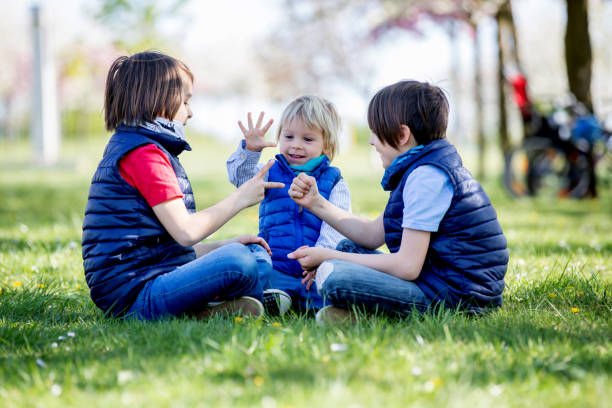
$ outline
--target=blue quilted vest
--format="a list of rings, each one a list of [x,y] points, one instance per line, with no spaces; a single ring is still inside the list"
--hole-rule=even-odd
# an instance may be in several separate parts
[[[391,191],[384,215],[385,240],[390,252],[398,252],[402,235],[403,200],[402,195],[407,176],[417,167],[423,165],[432,165],[442,170],[450,177],[454,190],[454,194],[450,207],[441,221],[438,231],[431,234],[429,249],[421,273],[415,282],[434,303],[442,303],[450,307],[461,307],[477,312],[484,308],[501,305],[508,259],[507,243],[489,198],[480,185],[462,165],[462,161],[455,148],[445,139],[441,139],[424,146],[422,150],[414,154],[406,153],[398,157],[386,171],[382,183],[384,189]]]
[[[166,231],[140,193],[123,179],[118,170],[118,162],[129,152],[142,145],[154,144],[166,154],[176,174],[188,211],[195,212],[195,203],[190,183],[184,170],[177,157],[183,150],[192,150],[187,142],[174,136],[157,133],[138,127],[119,126],[109,141],[91,183],[83,224],[82,252],[85,275],[92,299],[99,308],[110,315],[121,316],[127,311],[147,281],[155,278],[195,259],[194,248],[180,246]]]
[[[281,155],[276,155],[276,162],[270,169],[268,173],[268,181],[281,182],[285,184],[284,188],[267,189],[259,210],[259,235],[267,241],[272,251],[272,260],[274,269],[283,273],[295,276],[302,276],[302,268],[298,262],[287,258],[287,254],[304,245],[314,246],[319,237],[322,221],[308,210],[297,205],[288,195],[288,190],[295,175],[285,158]],[[339,169],[329,166],[329,159],[325,157],[324,161],[310,174],[317,180],[317,185],[320,193],[325,199],[329,198],[332,189],[341,178]]]

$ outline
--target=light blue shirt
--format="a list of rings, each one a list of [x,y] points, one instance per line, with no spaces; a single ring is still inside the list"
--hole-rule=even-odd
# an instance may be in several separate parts
[[[403,213],[402,228],[406,228],[423,231],[436,232],[442,219],[449,208],[453,198],[454,190],[451,182],[448,176],[444,171],[433,165],[423,165],[416,168],[407,178],[403,191],[403,198],[404,208]]]

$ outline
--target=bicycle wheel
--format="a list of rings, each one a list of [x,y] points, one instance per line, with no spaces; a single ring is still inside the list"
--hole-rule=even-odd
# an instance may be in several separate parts
[[[553,144],[550,139],[545,138],[533,137],[524,140],[521,145],[511,150],[505,158],[504,183],[507,190],[515,197],[532,196],[567,197],[583,197],[588,189],[590,178],[587,159],[582,154],[568,156],[562,148]]]

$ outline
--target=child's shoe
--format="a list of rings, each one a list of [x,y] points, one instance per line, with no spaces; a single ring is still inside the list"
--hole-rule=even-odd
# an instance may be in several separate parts
[[[281,316],[288,311],[292,304],[292,300],[290,296],[285,292],[281,290],[277,289],[266,289],[263,293],[263,302],[265,311],[267,315],[274,316]]]
[[[349,310],[338,307],[332,306],[326,306],[318,311],[315,316],[315,320],[319,325],[342,323],[356,323],[357,319],[355,313]]]
[[[254,298],[247,296],[243,296],[236,299],[218,302],[212,302],[208,303],[206,308],[195,315],[197,319],[205,319],[213,316],[224,315],[238,315],[246,317],[251,317],[256,319],[262,316],[264,312],[264,308],[261,302]]]

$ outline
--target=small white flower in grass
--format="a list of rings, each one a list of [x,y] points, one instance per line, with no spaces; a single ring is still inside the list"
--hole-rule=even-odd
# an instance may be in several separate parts
[[[488,390],[489,394],[495,397],[496,397],[502,394],[503,390],[503,388],[501,385],[495,384],[490,386],[489,385]]]
[[[346,351],[348,347],[347,344],[341,343],[334,343],[330,345],[330,350],[333,352],[342,352]]]
[[[45,368],[46,367],[46,363],[40,358],[37,358],[36,361],[36,365],[42,368]]]
[[[422,373],[422,369],[420,367],[416,366],[414,366],[411,371],[414,376],[420,376]]]
[[[19,228],[22,233],[27,233],[29,229],[30,228],[26,225],[22,223],[22,224],[19,225]]]
[[[61,341],[65,340],[65,336],[60,335],[59,337],[58,335],[58,340]]]
[[[73,249],[77,247],[78,245],[79,244],[75,241],[70,241],[67,246],[68,248]]]
[[[54,342],[52,342],[51,345],[52,348],[56,348],[58,347],[58,343]]]
[[[134,378],[134,374],[131,371],[127,370],[122,370],[118,372],[117,376],[117,380],[118,384],[122,385],[130,381]]]
[[[57,397],[61,396],[62,390],[61,386],[57,384],[53,384],[50,390],[52,395],[53,395]]]
[[[425,342],[423,338],[418,333],[415,337],[418,344],[422,346],[426,343]]]
[[[68,346],[66,346],[65,349],[66,351],[70,351],[71,348]]]
[[[71,331],[69,331],[68,333],[67,331],[67,336],[73,338],[75,337],[75,333]]]
[[[263,408],[275,408],[277,407],[277,403],[275,399],[273,397],[269,396],[264,396],[261,401],[261,404]]]
[[[38,266],[34,265],[33,264],[30,268],[32,272],[37,272],[38,274],[39,270]]]
[[[563,249],[567,249],[569,248],[568,244],[566,240],[563,239],[558,242],[558,246]]]

